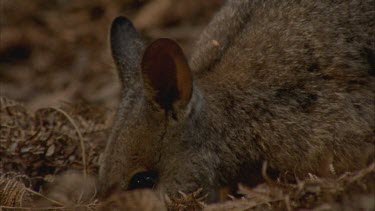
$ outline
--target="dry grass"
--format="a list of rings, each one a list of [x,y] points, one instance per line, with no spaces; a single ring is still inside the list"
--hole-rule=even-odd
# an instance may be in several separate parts
[[[0,205],[6,206],[9,207],[14,207],[23,206],[23,202],[27,200],[27,197],[25,197],[27,190],[26,186],[21,182],[15,179],[10,179],[4,176],[3,176],[1,177],[0,178]]]

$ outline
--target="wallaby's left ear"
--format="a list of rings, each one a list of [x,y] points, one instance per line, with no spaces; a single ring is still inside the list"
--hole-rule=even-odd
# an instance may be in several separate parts
[[[155,41],[148,46],[144,52],[141,64],[142,75],[145,86],[146,92],[152,100],[158,104],[159,106],[167,111],[172,110],[174,105],[181,107],[186,106],[190,101],[192,94],[192,75],[186,58],[181,48],[175,41],[166,38],[162,38]]]
[[[139,81],[140,77],[139,75],[138,66],[141,60],[142,52],[144,48],[144,42],[141,36],[134,27],[131,21],[125,17],[119,16],[112,23],[110,34],[110,42],[112,54],[114,61],[117,66],[118,74],[121,81],[122,87],[125,91],[133,84]]]

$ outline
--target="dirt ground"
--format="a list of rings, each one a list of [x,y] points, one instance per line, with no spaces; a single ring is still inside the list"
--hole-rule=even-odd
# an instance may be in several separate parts
[[[98,171],[98,163],[108,135],[114,110],[117,106],[119,95],[119,86],[109,49],[108,32],[112,20],[119,15],[125,15],[131,19],[148,41],[162,37],[168,37],[177,40],[182,46],[188,56],[194,47],[194,41],[224,0],[84,0],[77,1],[69,0],[0,0],[0,180],[0,210],[125,210],[278,210],[375,210],[375,163],[365,169],[328,179],[318,178],[314,175],[295,184],[290,184],[270,180],[252,189],[240,186],[239,190],[243,195],[243,199],[232,199],[216,205],[205,205],[200,191],[163,201],[151,192],[146,191],[118,194],[105,201],[98,200],[96,196],[95,177]]]

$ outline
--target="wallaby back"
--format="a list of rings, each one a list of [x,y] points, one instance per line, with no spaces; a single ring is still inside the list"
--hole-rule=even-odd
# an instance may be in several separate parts
[[[179,191],[190,192],[202,187],[214,198],[217,189],[224,185],[240,182],[256,183],[263,163],[267,160],[269,172],[275,175],[289,173],[300,176],[312,173],[321,176],[330,176],[363,167],[373,159],[375,148],[375,86],[374,45],[375,13],[373,0],[355,1],[331,1],[283,0],[253,1],[240,0],[228,2],[204,31],[188,65],[181,50],[175,42],[167,39],[160,39],[145,48],[143,43],[136,46],[112,40],[112,49],[126,49],[119,53],[113,52],[123,85],[123,95],[112,134],[108,142],[100,172],[102,192],[115,187],[126,189],[153,187],[164,193],[175,194]],[[132,31],[132,33],[111,33],[111,38],[126,39],[139,43],[141,39],[133,34],[134,27],[125,18],[118,18],[112,26],[113,31]],[[126,64],[128,56],[136,53],[138,60],[125,67],[118,64]],[[124,76],[135,75],[124,79]]]

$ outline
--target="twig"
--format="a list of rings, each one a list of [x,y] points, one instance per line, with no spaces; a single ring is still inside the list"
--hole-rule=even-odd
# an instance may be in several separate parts
[[[87,169],[86,156],[86,152],[84,144],[83,137],[78,127],[75,123],[74,119],[68,114],[63,110],[59,108],[53,107],[48,107],[59,112],[65,116],[73,126],[75,129],[75,130],[79,137],[81,148],[81,153],[83,165],[83,172],[84,180],[84,184],[86,184],[87,180]],[[84,194],[84,189],[83,187],[80,196],[78,200],[78,203],[80,203]]]
[[[43,198],[51,202],[60,206],[63,206],[63,204],[59,202],[49,198],[37,192],[32,190],[33,189],[26,188],[25,190],[33,194]]]
[[[87,170],[86,157],[85,148],[84,144],[83,137],[78,127],[75,123],[75,122],[72,117],[69,116],[66,112],[61,109],[54,107],[49,107],[49,108],[59,112],[65,116],[73,126],[77,133],[79,137],[81,148],[82,159],[83,165],[83,172],[85,182],[87,178]]]

